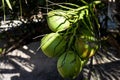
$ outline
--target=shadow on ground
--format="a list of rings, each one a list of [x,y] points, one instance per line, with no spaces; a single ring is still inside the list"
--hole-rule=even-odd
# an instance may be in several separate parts
[[[0,74],[1,74],[0,78],[1,78],[0,80],[53,80],[53,78],[57,80],[62,80],[62,79],[58,73],[56,69],[56,59],[52,59],[47,57],[39,50],[37,52],[37,50],[39,47],[39,42],[35,42],[37,43],[33,43],[27,46],[23,46],[22,48],[18,49],[15,50],[7,54],[7,56],[1,57],[0,60]]]
[[[59,74],[57,71],[56,67],[56,63],[57,59],[49,58],[44,55],[39,48],[39,50],[38,50],[40,42],[35,42],[28,45],[24,45],[24,46],[9,53],[5,56],[0,58],[0,80],[64,80]],[[92,64],[88,64],[84,67],[83,74],[81,73],[78,78],[74,79],[77,80],[84,80],[83,77],[88,77],[89,79],[90,80],[119,80],[120,78],[120,62],[119,58],[118,58],[111,53],[110,52],[102,51],[104,52],[99,52],[93,57]],[[111,51],[113,51],[112,49]]]

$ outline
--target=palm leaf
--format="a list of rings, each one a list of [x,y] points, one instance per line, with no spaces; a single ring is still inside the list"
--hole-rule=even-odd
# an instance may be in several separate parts
[[[10,0],[5,0],[9,8],[12,10],[12,6],[11,5]]]
[[[4,16],[4,22],[6,18],[5,11],[5,4],[4,0],[2,0],[2,5]]]

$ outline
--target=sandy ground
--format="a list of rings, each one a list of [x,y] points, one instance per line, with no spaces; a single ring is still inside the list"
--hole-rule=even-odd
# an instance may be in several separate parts
[[[22,48],[14,50],[14,51],[8,54],[8,56],[0,60],[0,80],[52,80],[53,78],[57,80],[61,80],[56,69],[56,59],[49,58],[44,55],[41,51],[41,50],[36,51],[39,47],[39,42],[38,42],[25,46],[22,47]]]
[[[28,45],[26,45],[21,48],[15,50],[11,52],[5,57],[0,59],[0,80],[64,80],[58,73],[56,67],[56,63],[57,59],[49,58],[44,55],[41,51],[40,48],[38,51],[39,46],[39,42],[35,42]],[[104,60],[99,59],[96,63],[96,61],[93,61],[94,66],[92,66],[91,75],[92,73],[91,80],[120,80],[120,63],[119,58],[114,57],[110,58],[108,57],[113,55],[108,55],[104,58],[101,58]],[[83,71],[84,73],[83,75],[88,77],[89,71],[90,66],[89,65],[85,66],[85,67]],[[82,76],[79,76],[76,80],[80,80],[80,77]],[[96,56],[99,58],[100,58],[100,56]],[[101,62],[103,61],[104,63]],[[100,52],[99,54],[101,54]]]

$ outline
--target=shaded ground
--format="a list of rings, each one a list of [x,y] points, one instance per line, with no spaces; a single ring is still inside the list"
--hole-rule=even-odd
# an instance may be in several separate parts
[[[9,53],[6,57],[0,58],[0,80],[64,80],[58,73],[56,67],[56,60],[58,59],[54,59],[46,57],[39,49],[37,52],[37,50],[39,47],[39,42],[35,42],[26,46],[26,45],[21,48],[15,50]],[[120,62],[119,58],[117,58],[109,53],[107,53],[107,56],[106,56],[99,52],[98,55],[95,56],[93,62],[93,66],[91,67],[88,63],[87,67],[86,65],[83,71],[84,74],[83,75],[91,78],[91,80],[120,80]],[[80,76],[75,80],[80,80],[81,76]],[[89,71],[91,68],[91,72]],[[106,54],[105,52],[104,54]],[[96,57],[98,58],[95,58]],[[90,75],[92,76],[89,76]]]
[[[58,80],[62,80],[61,79],[57,72],[55,62],[56,64],[56,59],[51,59],[45,56],[40,50],[38,51],[36,51],[39,46],[39,42],[35,43],[33,43],[27,46],[23,46],[23,48],[17,49],[7,55],[7,56],[0,60],[0,75],[1,73],[0,78],[1,78],[0,80],[52,80],[53,78]]]

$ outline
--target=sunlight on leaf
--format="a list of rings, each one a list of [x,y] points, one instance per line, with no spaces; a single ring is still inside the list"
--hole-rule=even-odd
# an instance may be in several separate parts
[[[9,8],[12,10],[12,6],[11,5],[10,0],[5,0]]]

